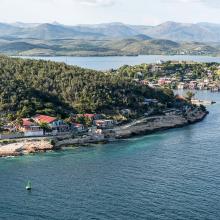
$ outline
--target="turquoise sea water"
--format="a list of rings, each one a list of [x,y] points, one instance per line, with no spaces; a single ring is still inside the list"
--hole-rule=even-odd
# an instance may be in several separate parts
[[[22,57],[25,58],[42,59],[60,62],[64,62],[71,65],[77,65],[82,67],[94,69],[99,70],[108,70],[112,68],[116,69],[126,64],[131,65],[135,65],[145,63],[155,63],[160,60],[169,61],[167,60],[184,61],[206,62],[219,62],[220,64],[220,57],[199,56],[195,56],[179,55],[173,56],[153,55],[148,55],[144,56],[138,56],[132,57],[128,56],[106,57]]]
[[[210,114],[204,121],[187,127],[166,131],[147,136],[139,137],[105,145],[99,145],[81,148],[74,148],[64,151],[33,155],[15,158],[0,158],[0,219],[24,220],[28,219],[39,220],[47,219],[51,220],[106,219],[132,220],[136,219],[185,220],[216,220],[220,218],[220,117],[220,95],[216,93],[202,92],[197,96],[216,100],[217,104],[209,107]],[[28,179],[32,181],[33,189],[30,193],[24,189]]]

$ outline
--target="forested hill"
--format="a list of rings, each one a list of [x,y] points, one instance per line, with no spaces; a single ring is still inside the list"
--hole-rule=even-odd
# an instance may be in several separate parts
[[[137,84],[131,79],[121,76],[115,74],[99,72],[74,66],[70,66],[63,63],[59,63],[47,61],[26,60],[18,58],[9,58],[4,56],[0,56],[0,113],[13,113],[18,116],[23,117],[30,116],[36,113],[43,113],[53,115],[64,115],[73,112],[89,113],[96,112],[115,112],[124,108],[128,108],[139,109],[139,103],[146,98],[156,98],[163,103],[173,100],[173,95],[171,91],[156,90]]]

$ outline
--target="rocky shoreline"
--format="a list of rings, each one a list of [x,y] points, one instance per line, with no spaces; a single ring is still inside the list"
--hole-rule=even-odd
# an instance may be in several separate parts
[[[51,144],[49,140],[29,140],[31,141],[25,140],[18,140],[18,142],[4,145],[2,147],[0,144],[0,157],[18,156],[22,156],[22,155],[34,153],[39,152],[44,152],[52,150],[54,150],[54,146]]]
[[[27,154],[40,152],[44,152],[54,150],[59,150],[64,147],[73,146],[82,146],[90,144],[105,143],[119,139],[124,139],[139,135],[145,135],[164,130],[186,126],[203,120],[209,112],[199,111],[199,110],[185,116],[177,114],[170,115],[166,115],[151,117],[144,117],[136,120],[129,124],[122,126],[116,127],[113,129],[105,131],[102,135],[96,136],[92,135],[83,137],[73,138],[71,136],[67,136],[62,138],[56,138],[25,140],[17,140],[16,143],[6,144],[0,144],[0,157],[17,156],[21,156]]]
[[[184,117],[180,115],[162,116],[160,116],[145,118],[138,120],[130,126],[128,125],[122,126],[115,129],[116,136],[115,136],[117,139],[128,138],[139,135],[145,135],[160,131],[169,129],[182,127],[201,121],[207,116],[208,112],[197,111],[197,112],[192,115],[188,115],[187,117]]]

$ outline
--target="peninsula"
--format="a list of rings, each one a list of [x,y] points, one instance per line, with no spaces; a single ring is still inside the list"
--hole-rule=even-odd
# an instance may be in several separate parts
[[[125,70],[103,72],[80,68],[75,66],[70,66],[63,63],[58,63],[47,61],[25,60],[17,58],[10,58],[3,56],[0,59],[0,74],[1,78],[0,83],[0,110],[1,114],[0,119],[0,156],[16,156],[30,153],[61,149],[62,147],[71,146],[81,146],[87,144],[108,142],[131,137],[135,135],[147,134],[161,130],[183,126],[200,121],[205,118],[208,112],[204,106],[192,104],[193,93],[188,93],[185,97],[174,94],[170,88],[162,85],[158,86],[151,86],[143,82],[146,73],[137,69],[135,74],[125,74]]]

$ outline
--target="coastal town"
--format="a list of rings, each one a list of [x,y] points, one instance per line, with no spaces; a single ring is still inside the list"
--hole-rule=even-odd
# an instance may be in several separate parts
[[[30,118],[21,118],[18,122],[18,120],[14,121],[2,126],[1,129],[5,131],[5,133],[0,134],[0,139],[10,139],[26,137],[34,137],[55,136],[67,134],[83,134],[87,132],[95,134],[101,134],[102,129],[110,128],[113,127],[115,122],[112,120],[103,119],[103,115],[93,114],[76,114],[78,115],[73,115],[69,118],[66,121],[58,118],[46,115],[37,115]]]
[[[154,132],[166,129],[184,126],[203,120],[208,113],[205,106],[214,103],[210,100],[196,100],[193,93],[197,89],[208,89],[212,91],[219,91],[220,66],[216,64],[206,64],[183,62],[159,62],[155,64],[144,64],[136,66],[125,66],[109,72],[99,72],[66,65],[62,63],[16,59],[1,57],[1,66],[5,65],[3,75],[6,79],[8,73],[17,74],[14,81],[13,77],[10,83],[4,84],[4,80],[0,83],[6,87],[0,94],[0,156],[17,156],[25,154],[58,149],[69,146],[81,146],[93,143],[103,143]],[[184,95],[179,95],[174,89],[187,90]],[[12,73],[11,66],[15,65],[20,70]],[[54,74],[53,69],[58,69],[60,74]],[[37,68],[40,64],[42,68],[40,72]],[[24,79],[18,82],[17,78]],[[32,75],[26,74],[33,71]],[[23,71],[26,67],[28,71]]]
[[[191,97],[187,97],[176,95],[176,102],[174,107],[170,108],[166,107],[156,99],[149,99],[145,98],[141,105],[148,109],[142,115],[136,116],[134,111],[130,109],[121,109],[117,117],[103,114],[71,114],[68,118],[64,119],[48,115],[38,114],[33,116],[29,118],[17,118],[12,121],[6,118],[1,118],[0,135],[0,140],[40,137],[52,137],[65,135],[70,134],[77,136],[84,135],[102,135],[103,131],[110,130],[116,127],[126,124],[133,123],[136,119],[146,117],[151,117],[167,115],[187,115],[195,110],[197,111],[197,108],[205,109],[201,103],[196,103],[196,99],[192,99],[194,95],[192,92]],[[191,102],[194,106],[190,104]]]
[[[131,137],[137,135],[148,134],[153,132],[171,128],[180,127],[203,120],[203,119],[208,113],[202,105],[195,106],[187,103],[186,97],[177,96],[176,108],[166,108],[156,114],[154,110],[161,104],[157,100],[146,99],[144,104],[153,107],[141,117],[132,120],[132,111],[129,109],[122,109],[121,114],[123,120],[115,120],[107,118],[106,115],[100,114],[75,114],[64,120],[59,118],[47,115],[36,115],[30,118],[22,118],[13,122],[9,122],[2,126],[1,125],[0,142],[0,156],[18,156],[31,153],[40,152],[44,152],[50,150],[62,149],[62,147],[73,146],[81,146],[94,143],[103,143]]]
[[[220,220],[220,0],[44,0],[0,0],[0,220]]]
[[[212,92],[220,92],[220,68],[219,64],[215,63],[211,64],[203,64],[190,61],[170,61],[166,62],[161,60],[154,64],[148,64],[150,65],[145,64],[134,66],[126,66],[122,67],[118,70],[116,70],[117,73],[123,75],[128,75],[134,78],[134,80],[144,85],[147,85],[153,88],[167,87],[171,89],[180,90],[208,90]]]

